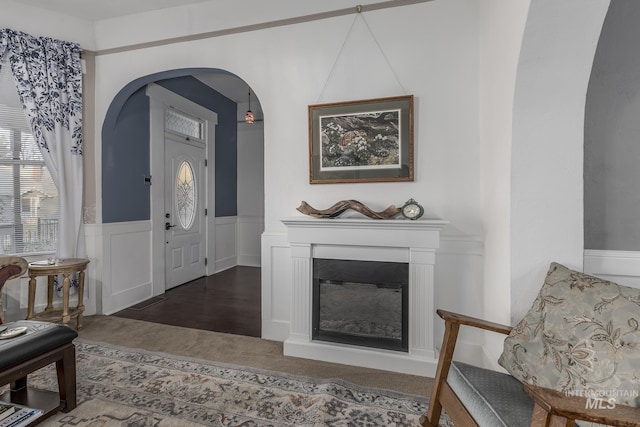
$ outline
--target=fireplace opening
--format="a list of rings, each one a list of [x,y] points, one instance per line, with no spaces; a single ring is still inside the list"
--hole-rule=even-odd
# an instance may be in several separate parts
[[[313,261],[312,339],[317,340],[408,352],[408,291],[409,265],[405,263],[325,259],[316,258]]]

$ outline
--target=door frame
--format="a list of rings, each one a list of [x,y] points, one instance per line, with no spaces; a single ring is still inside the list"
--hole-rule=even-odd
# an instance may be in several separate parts
[[[205,220],[205,249],[208,262],[205,267],[205,272],[207,276],[214,273],[215,259],[215,127],[217,123],[217,114],[156,84],[150,83],[146,89],[146,93],[149,98],[150,120],[150,161],[151,183],[151,270],[153,296],[162,295],[165,291],[166,278],[165,273],[165,241],[164,218],[165,208],[164,204],[165,184],[164,141],[165,137],[164,124],[164,112],[166,107],[171,106],[204,120],[206,124],[205,128],[206,154],[207,163],[205,174],[207,184],[206,195],[207,213]]]

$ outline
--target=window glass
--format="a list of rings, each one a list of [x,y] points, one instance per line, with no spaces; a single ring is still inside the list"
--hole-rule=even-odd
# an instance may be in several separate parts
[[[179,221],[181,225],[184,229],[189,229],[193,224],[195,218],[196,200],[196,185],[192,165],[188,162],[183,160],[178,169],[175,191],[176,208]]]
[[[178,111],[172,108],[165,109],[165,124],[166,130],[199,140],[203,139],[203,133],[204,125],[203,121],[192,117],[184,113]]]

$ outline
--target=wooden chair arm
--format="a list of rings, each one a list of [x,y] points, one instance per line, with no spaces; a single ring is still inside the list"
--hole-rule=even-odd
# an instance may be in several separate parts
[[[449,392],[449,387],[445,384],[453,358],[459,330],[461,325],[473,327],[493,332],[505,334],[509,334],[512,328],[508,326],[440,309],[436,309],[436,313],[445,321],[445,330],[434,381],[434,386],[430,395],[431,402],[426,416],[423,416],[420,421],[422,426],[434,427],[438,425],[438,421],[440,417],[442,408],[441,397]],[[448,397],[444,397],[445,400],[452,400]]]
[[[536,406],[531,426],[564,425],[573,425],[565,422],[569,420],[581,420],[614,426],[635,427],[640,426],[640,408],[611,403],[606,398],[598,399],[579,396],[568,396],[562,392],[532,385],[526,384],[523,389],[534,401]]]
[[[513,327],[488,321],[481,319],[452,312],[439,309],[435,310],[439,316],[447,322],[451,322],[456,324],[469,326],[478,328],[507,335],[511,332],[512,328]]]

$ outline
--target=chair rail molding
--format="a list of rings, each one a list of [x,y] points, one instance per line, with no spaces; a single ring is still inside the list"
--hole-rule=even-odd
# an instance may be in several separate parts
[[[584,272],[610,280],[620,284],[636,288],[640,288],[640,251],[598,250],[588,249],[584,251]]]

